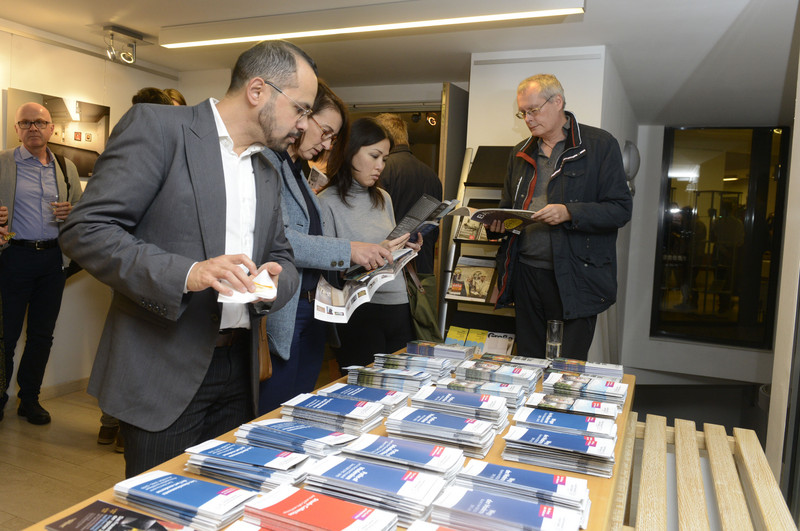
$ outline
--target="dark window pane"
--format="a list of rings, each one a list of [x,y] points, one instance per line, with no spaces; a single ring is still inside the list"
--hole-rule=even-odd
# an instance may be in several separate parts
[[[664,166],[660,229],[658,237],[651,331],[652,336],[669,336],[714,343],[771,348],[777,271],[780,240],[773,233],[781,225],[784,182],[782,174],[788,145],[788,130],[766,128],[742,129],[667,129],[665,133]]]

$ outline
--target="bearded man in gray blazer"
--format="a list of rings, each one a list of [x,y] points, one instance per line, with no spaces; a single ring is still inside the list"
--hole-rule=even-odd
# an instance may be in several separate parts
[[[97,397],[102,410],[120,419],[120,431],[125,443],[126,477],[133,476],[183,452],[185,448],[231,429],[255,417],[258,382],[257,334],[259,318],[252,304],[218,303],[218,294],[254,291],[253,275],[266,268],[277,281],[277,297],[266,304],[278,310],[298,288],[298,277],[291,248],[283,232],[279,176],[259,152],[266,147],[283,150],[305,130],[317,87],[315,64],[302,50],[284,41],[261,42],[238,57],[227,94],[220,102],[211,99],[191,108],[137,104],[117,123],[78,208],[74,209],[59,236],[63,251],[115,291],[90,378],[89,393]]]

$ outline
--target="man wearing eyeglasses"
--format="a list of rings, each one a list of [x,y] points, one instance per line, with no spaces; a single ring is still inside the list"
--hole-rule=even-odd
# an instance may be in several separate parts
[[[84,196],[62,229],[61,242],[65,251],[92,274],[115,290],[87,390],[97,398],[102,411],[119,419],[128,478],[182,453],[186,448],[237,427],[255,416],[258,393],[258,307],[281,308],[299,286],[292,249],[283,232],[279,177],[261,153],[267,147],[283,150],[306,129],[317,87],[316,66],[300,48],[283,41],[261,42],[243,53],[233,68],[230,86],[222,100],[209,99],[193,107],[138,104],[130,109],[115,127]],[[266,269],[277,283],[277,296],[248,303],[218,301],[219,295],[254,294],[254,276]]]
[[[15,130],[22,145],[0,153],[0,211],[0,236],[3,250],[0,256],[0,293],[2,297],[4,365],[5,381],[0,383],[0,420],[8,398],[7,390],[12,376],[14,352],[27,315],[26,341],[17,372],[19,406],[17,412],[33,424],[42,425],[51,422],[51,415],[39,404],[39,395],[53,340],[53,334],[60,308],[65,279],[62,254],[57,239],[60,225],[71,211],[73,205],[81,196],[82,188],[76,167],[69,159],[63,159],[63,168],[47,145],[55,128],[49,110],[37,103],[32,102],[21,105],[15,116]]]
[[[572,113],[565,111],[564,89],[554,75],[541,74],[522,80],[517,89],[518,118],[524,120],[531,133],[530,137],[514,147],[510,157],[500,207],[530,210],[536,223],[529,225],[519,235],[506,232],[501,222],[495,221],[488,229],[496,233],[506,233],[497,256],[498,278],[498,307],[515,307],[518,351],[521,355],[544,358],[546,342],[546,324],[548,320],[564,320],[562,357],[586,360],[594,333],[597,315],[615,302],[617,286],[616,273],[616,231],[631,219],[632,199],[627,185],[618,142],[606,131],[579,123]]]

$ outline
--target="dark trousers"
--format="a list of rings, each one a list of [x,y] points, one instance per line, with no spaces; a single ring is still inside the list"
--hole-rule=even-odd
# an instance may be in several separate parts
[[[244,334],[241,339],[231,346],[215,348],[212,360],[204,380],[193,399],[177,420],[166,429],[156,432],[147,431],[120,420],[120,431],[125,447],[126,477],[132,477],[184,452],[186,448],[221,435],[252,419],[252,403],[250,385],[250,348],[248,334]],[[180,385],[180,375],[173,375],[176,385]]]
[[[42,250],[18,246],[9,246],[0,255],[0,293],[2,300],[6,382],[0,397],[0,407],[4,406],[8,399],[7,389],[12,375],[14,352],[27,314],[26,344],[20,360],[17,378],[20,399],[25,401],[38,399],[53,340],[53,333],[59,313],[65,281],[62,265],[62,254],[58,247]]]
[[[337,325],[341,346],[336,352],[337,361],[341,369],[350,365],[367,365],[373,362],[375,353],[392,353],[407,346],[408,341],[415,339],[409,304],[389,305],[368,303],[358,307],[347,323],[343,325]]]
[[[301,297],[298,304],[289,360],[284,360],[276,355],[271,355],[272,363],[272,377],[260,383],[259,408],[259,415],[265,414],[279,407],[282,403],[298,394],[314,391],[324,356],[326,334],[325,323],[314,318],[313,303]]]
[[[563,320],[564,326],[561,356],[574,359],[586,360],[593,338],[597,315],[575,319],[565,320],[564,313],[554,271],[529,266],[520,262],[516,266],[513,282],[516,322],[516,337],[518,354],[530,357],[544,358],[546,345],[546,324],[548,320]]]

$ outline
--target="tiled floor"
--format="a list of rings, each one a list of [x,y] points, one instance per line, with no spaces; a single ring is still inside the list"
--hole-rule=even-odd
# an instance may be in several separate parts
[[[112,486],[124,478],[124,462],[122,454],[114,452],[114,445],[99,445],[96,440],[100,424],[100,412],[95,399],[84,392],[75,392],[61,397],[42,401],[42,405],[50,412],[53,420],[49,425],[35,426],[16,414],[16,403],[12,399],[5,409],[5,417],[0,423],[0,531],[20,530]]]

